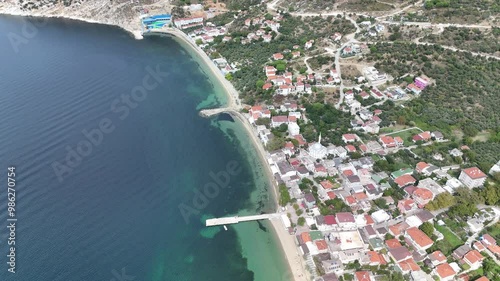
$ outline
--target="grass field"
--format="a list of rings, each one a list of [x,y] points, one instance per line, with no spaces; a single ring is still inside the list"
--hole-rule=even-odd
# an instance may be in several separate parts
[[[401,132],[395,133],[389,133],[390,136],[394,137],[398,136],[402,138],[405,146],[409,146],[415,143],[412,143],[414,142],[408,140],[408,138],[422,132],[420,130],[415,128],[416,129],[413,129]]]
[[[463,243],[463,241],[452,232],[451,231],[449,228],[445,226],[435,225],[435,228],[444,235],[444,240],[445,240],[450,244],[453,249],[458,247],[462,245]]]

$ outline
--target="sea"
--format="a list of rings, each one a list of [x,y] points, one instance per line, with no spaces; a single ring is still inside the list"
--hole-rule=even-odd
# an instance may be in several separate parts
[[[148,36],[142,40],[135,40],[126,32],[116,27],[67,20],[0,16],[0,280],[37,281],[238,281],[287,281],[289,269],[270,222],[250,222],[224,227],[205,227],[207,218],[272,212],[276,209],[271,188],[258,155],[241,123],[227,114],[205,119],[198,114],[201,109],[223,106],[227,101],[223,88],[196,53],[177,39],[166,36]]]

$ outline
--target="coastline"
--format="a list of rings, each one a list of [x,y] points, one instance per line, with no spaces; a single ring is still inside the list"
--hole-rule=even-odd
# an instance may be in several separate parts
[[[186,36],[187,35],[177,29],[169,28],[152,32],[151,34],[165,34],[170,35],[187,44],[205,63],[223,87],[228,98],[228,103],[224,109],[224,112],[229,114],[239,121],[243,126],[248,136],[250,136],[254,148],[257,152],[263,166],[265,166],[265,172],[269,183],[274,192],[272,192],[276,206],[279,206],[278,200],[279,196],[278,191],[278,186],[274,180],[274,176],[267,161],[267,153],[251,125],[245,117],[240,111],[241,105],[238,92],[230,82],[226,79],[204,51]],[[285,229],[281,220],[270,220],[275,235],[280,242],[281,248],[289,267],[292,277],[285,273],[283,281],[309,281],[310,273],[305,269],[304,260],[300,255],[294,240],[294,236],[290,235]]]
[[[30,18],[30,17],[37,18],[45,18],[62,19],[66,19],[89,23],[105,25],[110,26],[117,27],[127,32],[137,40],[143,39],[142,32],[141,30],[130,27],[125,26],[117,23],[108,22],[76,16],[68,15],[55,15],[51,14],[27,12],[16,9],[5,9],[2,5],[0,8],[0,15],[14,16],[18,16]]]
[[[265,166],[265,172],[273,192],[274,201],[278,207],[278,189],[272,172],[267,162],[267,153],[251,125],[240,111],[241,107],[241,103],[238,92],[234,87],[222,74],[205,52],[198,46],[188,38],[186,34],[176,29],[169,28],[152,32],[152,36],[156,33],[170,35],[185,43],[201,58],[212,73],[217,78],[224,90],[228,98],[225,106],[224,111],[239,120],[252,140],[253,145],[258,154],[262,164]],[[273,227],[275,235],[280,242],[283,253],[288,264],[289,269],[293,276],[285,275],[283,281],[288,281],[292,280],[299,281],[307,281],[309,274],[303,265],[303,260],[298,253],[293,236],[287,233],[280,221],[272,220],[271,224]],[[26,12],[12,9],[6,10],[3,5],[0,9],[0,15],[20,16],[25,17],[48,18],[68,19],[72,20],[118,27],[125,31],[138,40],[143,39],[142,31],[116,23],[101,21],[77,16],[65,15],[54,15],[50,14]]]

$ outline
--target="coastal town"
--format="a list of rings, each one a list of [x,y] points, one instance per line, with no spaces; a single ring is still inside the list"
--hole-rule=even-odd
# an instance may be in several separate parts
[[[486,15],[469,14],[462,16],[473,20],[456,21],[452,10],[446,18],[435,9],[451,6],[448,1],[286,1],[169,1],[158,3],[131,1],[134,24],[118,22],[121,27],[140,25],[133,33],[137,38],[153,34],[168,34],[186,42],[197,51],[217,76],[229,97],[223,108],[206,108],[199,113],[205,117],[228,113],[247,128],[266,169],[278,205],[275,214],[255,214],[254,219],[271,219],[292,271],[282,280],[347,281],[451,280],[470,281],[500,280],[500,135],[498,123],[498,65],[500,58],[496,14],[486,13],[480,4],[473,9]],[[482,40],[478,47],[465,40],[456,40],[456,29],[468,30]],[[331,6],[312,9],[309,3]],[[240,223],[238,219],[227,219],[227,223]]]
[[[407,73],[402,77],[395,77],[362,59],[374,49],[371,43],[390,28],[389,19],[333,12],[327,15],[354,25],[349,35],[333,29],[329,37],[306,39],[292,44],[280,38],[291,15],[276,8],[277,1],[259,4],[267,9],[240,11],[227,20],[219,19],[228,11],[196,4],[184,7],[193,16],[177,18],[166,15],[142,17],[145,33],[174,28],[183,31],[185,38],[207,55],[223,77],[223,83],[234,81],[243,66],[242,62],[224,56],[223,44],[237,44],[241,46],[280,40],[280,45],[260,67],[254,83],[261,98],[238,99],[242,91],[232,90],[234,100],[227,108],[205,110],[205,116],[227,112],[237,117],[249,127],[268,166],[280,207],[277,228],[283,228],[280,239],[293,240],[294,252],[288,257],[295,280],[335,281],[340,280],[366,281],[371,280],[500,280],[500,210],[498,206],[500,161],[486,168],[475,166],[470,156],[471,148],[450,134],[400,118],[393,120],[384,112],[421,97],[429,87],[438,87],[435,79],[420,72]],[[227,223],[238,223],[237,219],[227,219]],[[434,28],[425,24],[421,29]],[[268,218],[263,215],[255,219]]]

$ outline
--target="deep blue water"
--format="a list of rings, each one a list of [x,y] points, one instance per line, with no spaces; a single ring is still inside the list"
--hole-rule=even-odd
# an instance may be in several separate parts
[[[255,273],[248,269],[247,260],[241,253],[241,244],[233,228],[225,231],[203,227],[206,216],[222,216],[240,211],[259,212],[271,207],[264,193],[260,202],[250,200],[255,184],[252,166],[233,130],[222,131],[220,127],[232,127],[232,118],[221,117],[220,121],[201,118],[196,109],[199,105],[214,106],[215,93],[222,97],[189,53],[174,39],[154,37],[138,41],[116,28],[62,20],[44,20],[44,26],[28,36],[21,31],[27,19],[16,17],[0,17],[0,221],[0,280],[52,281],[91,280],[208,280],[254,280]],[[7,169],[10,164],[16,167],[16,274],[7,272]],[[212,189],[212,198],[199,202],[198,211],[193,205],[194,189],[202,190],[208,183],[215,183],[209,173],[228,173],[228,165],[237,172],[228,175],[231,188]],[[188,224],[179,209],[180,203],[191,212]],[[266,266],[278,271],[282,263],[277,262]],[[93,132],[93,145],[82,131]],[[269,251],[277,250],[269,237]],[[161,73],[152,76],[151,71],[158,68]],[[263,230],[254,222],[256,233]],[[85,156],[75,158],[78,151]]]

